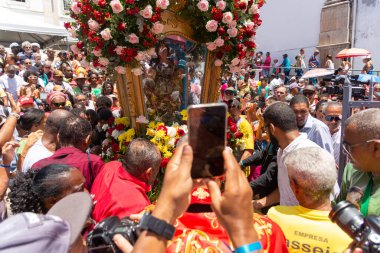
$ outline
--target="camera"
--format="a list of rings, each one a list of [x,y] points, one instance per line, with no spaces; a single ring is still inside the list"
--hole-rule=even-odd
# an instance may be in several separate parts
[[[343,95],[343,87],[342,89],[345,80],[345,76],[339,75],[332,75],[322,79],[325,82],[329,82],[330,84],[326,86],[326,92],[330,95],[335,94],[339,95]]]
[[[116,216],[112,216],[105,219],[96,225],[92,231],[88,234],[87,239],[87,245],[90,253],[98,253],[102,252],[107,253],[117,253],[121,252],[113,241],[114,235],[119,234],[126,238],[133,246],[137,240],[140,233],[139,227],[139,223],[136,222],[127,217],[120,219]]]
[[[376,252],[380,252],[380,219],[376,216],[369,216],[365,218],[355,206],[351,203],[347,201],[342,201],[335,206],[331,211],[329,215],[330,220],[337,224],[341,229],[351,237],[354,241],[352,244],[352,249],[357,248],[361,248],[365,252],[369,253]]]

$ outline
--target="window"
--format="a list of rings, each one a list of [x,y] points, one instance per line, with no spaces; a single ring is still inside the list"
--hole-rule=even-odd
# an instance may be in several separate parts
[[[63,0],[63,5],[64,11],[69,11],[70,9],[70,5],[71,7],[72,0]]]

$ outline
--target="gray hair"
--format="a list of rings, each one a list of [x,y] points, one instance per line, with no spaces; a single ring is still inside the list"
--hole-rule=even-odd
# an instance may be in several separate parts
[[[294,150],[285,157],[284,163],[288,171],[289,179],[290,181],[294,181],[298,187],[302,189],[302,193],[310,199],[316,201],[328,198],[334,187],[337,177],[337,172],[334,159],[331,154],[319,147],[307,147]]]
[[[337,107],[342,108],[342,104],[340,102],[333,101],[325,103],[322,107],[322,111],[324,115],[325,114],[327,110],[328,107]]]
[[[355,126],[356,131],[355,131],[360,137],[361,141],[366,141],[374,139],[380,139],[380,109],[376,108],[373,108],[369,109],[363,110],[355,114],[348,118],[345,122],[345,127],[351,126]]]
[[[22,49],[23,48],[27,46],[30,46],[31,48],[31,43],[28,41],[24,41],[21,45]]]

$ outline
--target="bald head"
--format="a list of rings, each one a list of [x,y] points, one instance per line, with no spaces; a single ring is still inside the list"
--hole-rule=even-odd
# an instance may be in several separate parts
[[[58,134],[58,132],[60,128],[67,119],[69,117],[73,115],[68,111],[60,109],[57,109],[50,113],[50,114],[47,119],[45,128],[46,129],[44,130],[50,134],[54,134],[54,135]]]
[[[375,139],[380,140],[380,109],[373,108],[371,109],[367,109],[359,112],[353,115],[346,120],[345,125],[346,127],[350,127],[351,129],[355,129],[355,133],[357,133],[361,140],[364,141]]]

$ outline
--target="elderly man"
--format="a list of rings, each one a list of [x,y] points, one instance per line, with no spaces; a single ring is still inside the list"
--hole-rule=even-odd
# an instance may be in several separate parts
[[[340,201],[348,198],[360,207],[360,210],[364,216],[371,215],[380,216],[380,127],[380,109],[368,109],[356,113],[346,120],[345,125],[343,141],[344,152],[347,154],[352,163],[347,165],[345,169],[342,181],[340,194],[337,200]],[[353,189],[359,189],[360,195],[359,199],[353,200],[350,195]]]
[[[17,56],[20,60],[22,64],[26,59],[34,60],[33,59],[33,55],[32,46],[30,42],[28,41],[24,41],[21,46],[23,50],[23,52],[18,53]]]
[[[41,63],[44,63],[47,59],[48,58],[46,54],[41,51],[40,48],[41,48],[39,43],[33,42],[35,43],[31,43],[33,53],[35,54],[39,54],[41,58]]]
[[[303,133],[307,133],[308,139],[318,144],[321,148],[326,149],[329,153],[333,154],[334,150],[333,147],[332,140],[329,129],[323,122],[315,118],[310,115],[309,102],[305,96],[301,95],[297,95],[292,98],[290,102],[290,106],[296,114],[297,123],[299,130]]]
[[[277,100],[278,101],[282,102],[286,102],[287,92],[286,87],[284,86],[280,86],[276,88],[275,89],[275,96]]]
[[[329,129],[332,139],[333,142],[334,156],[337,165],[338,163],[339,165],[340,150],[341,142],[341,130],[342,108],[342,104],[338,102],[328,102],[326,107],[324,113],[325,116],[324,121],[327,125]]]
[[[330,154],[318,147],[308,147],[295,150],[287,155],[284,161],[285,166],[287,170],[291,189],[299,203],[297,206],[280,206],[272,207],[268,213],[268,217],[277,223],[282,229],[287,239],[289,252],[343,252],[348,246],[352,240],[338,225],[330,221],[328,216],[331,209],[331,203],[329,197],[334,187],[337,177],[334,159]]]
[[[74,95],[74,92],[72,87],[67,83],[63,81],[64,76],[61,70],[55,70],[53,75],[54,77],[53,82],[50,82],[46,85],[45,90],[45,91],[49,93],[49,92],[53,91],[54,86],[58,85],[62,87],[65,90]]]
[[[10,65],[7,70],[6,74],[0,77],[0,86],[3,90],[8,92],[12,94],[14,100],[17,101],[18,99],[17,91],[19,90],[22,85],[23,85],[24,81],[20,76],[16,75],[17,69],[18,68],[14,65]]]
[[[91,192],[94,196],[95,205],[92,214],[92,218],[98,222],[110,216],[118,216],[122,218],[141,211],[150,204],[149,200],[146,193],[150,191],[151,186],[154,182],[160,167],[161,157],[159,150],[154,144],[147,140],[138,138],[131,141],[127,149],[123,163],[117,161],[113,161],[105,165],[102,171],[97,177],[93,185]]]

